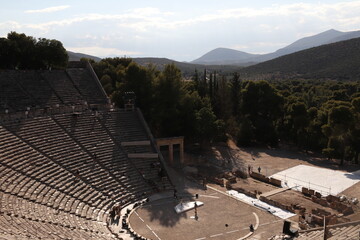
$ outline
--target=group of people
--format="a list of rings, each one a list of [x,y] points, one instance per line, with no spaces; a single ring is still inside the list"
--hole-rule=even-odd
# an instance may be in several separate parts
[[[115,219],[115,218],[119,219],[121,215],[121,207],[120,205],[116,205],[114,206],[113,206],[110,212],[110,216],[112,223]]]

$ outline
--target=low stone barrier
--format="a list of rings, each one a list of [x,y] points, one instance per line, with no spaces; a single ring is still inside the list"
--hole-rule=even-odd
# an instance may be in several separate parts
[[[216,178],[216,177],[212,179],[213,182],[223,187],[224,185],[224,179],[222,178]]]
[[[253,172],[251,172],[250,175],[252,178],[259,180],[263,182],[269,183],[269,178],[266,177],[266,176],[259,173]]]
[[[329,207],[345,215],[348,215],[354,213],[354,211],[352,207],[337,200],[340,198],[333,196],[330,195],[325,198],[320,198],[316,196],[316,194],[311,196],[311,200],[316,203],[322,205],[320,206]],[[306,190],[304,192],[304,187],[302,192],[305,194]]]
[[[232,189],[238,192],[241,193],[242,193],[253,198],[256,198],[257,197],[256,193],[251,192],[239,187],[235,188]]]
[[[302,193],[307,196],[310,196],[309,189],[304,187],[302,187]]]
[[[327,195],[329,196],[326,196],[326,199],[329,203],[334,202],[339,202],[340,201],[339,197],[331,195]]]
[[[242,171],[238,169],[238,170],[235,171],[234,170],[233,175],[239,178],[246,179],[248,178],[248,176],[247,172]]]
[[[280,184],[282,183],[281,180],[274,178],[270,178],[269,181],[269,183],[275,186],[279,187],[283,186]]]
[[[270,205],[277,207],[290,212],[295,213],[295,212],[294,208],[290,205],[289,207],[289,205],[285,205],[281,203],[270,199],[263,196],[260,196],[260,200],[269,204]]]
[[[236,177],[234,176],[230,173],[225,173],[224,178],[226,179],[231,183],[236,183],[237,181],[236,182]]]
[[[315,215],[314,213],[312,216],[312,222],[310,223],[316,224],[322,226],[323,226],[323,217]]]

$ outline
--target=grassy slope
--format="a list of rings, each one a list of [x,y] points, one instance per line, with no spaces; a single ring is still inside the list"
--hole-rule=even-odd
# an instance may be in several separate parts
[[[349,40],[316,47],[280,57],[269,61],[245,68],[241,71],[252,75],[261,74],[277,74],[294,75],[309,78],[321,78],[344,79],[360,79],[360,38],[358,38]]]

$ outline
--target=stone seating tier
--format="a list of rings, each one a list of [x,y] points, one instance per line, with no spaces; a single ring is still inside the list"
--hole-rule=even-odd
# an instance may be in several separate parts
[[[65,105],[69,106],[87,103],[90,104],[108,104],[108,99],[90,65],[65,70],[55,70],[51,71],[33,70],[22,71],[12,70],[0,71],[0,87],[1,91],[0,98],[0,114],[3,114],[7,109],[9,113],[20,112],[25,112],[29,106],[32,109],[43,109],[57,106],[58,105]]]
[[[121,201],[124,205],[145,198],[162,187],[168,186],[168,181],[161,182],[158,174],[159,158],[139,157],[131,160],[127,154],[156,154],[150,142],[150,138],[143,123],[136,112],[131,112],[109,109],[108,99],[89,63],[70,63],[68,70],[38,71],[0,71],[0,78],[0,204],[0,237],[40,239],[104,239],[117,238],[109,230],[106,225],[109,212],[113,205]],[[146,145],[121,146],[122,141],[148,142]]]

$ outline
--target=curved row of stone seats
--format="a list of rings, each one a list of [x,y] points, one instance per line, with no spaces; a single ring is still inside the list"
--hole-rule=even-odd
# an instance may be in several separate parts
[[[1,191],[1,215],[8,215],[30,220],[34,223],[37,222],[46,222],[51,224],[51,226],[56,226],[58,225],[64,227],[64,226],[73,229],[78,229],[87,231],[93,234],[103,235],[110,236],[111,234],[103,225],[105,223],[94,220],[90,220],[84,217],[72,214],[58,207],[54,204],[50,202],[47,202],[45,198],[39,198],[44,200],[44,202],[39,201],[37,202],[28,198],[19,196],[14,193],[9,193]],[[24,181],[23,180],[17,183],[21,185]],[[47,191],[46,195],[50,195],[51,193]],[[15,180],[19,178],[19,176],[16,176]],[[60,201],[66,201],[65,199]],[[1,230],[6,230],[6,228]]]
[[[127,112],[120,110],[116,110],[114,111],[110,111],[102,114],[100,118],[105,128],[109,129],[110,134],[114,137],[115,141],[119,144],[122,142],[140,141],[149,140],[149,137],[146,132],[140,121],[138,116],[136,112]],[[134,146],[122,146],[126,153],[153,153],[155,152],[150,145]],[[140,160],[132,161],[139,171],[144,170],[151,171],[151,164],[160,161],[157,159],[142,159]],[[131,135],[131,138],[126,137]]]
[[[87,229],[83,229],[75,227],[65,223],[54,223],[50,221],[28,218],[25,216],[20,216],[15,214],[11,214],[3,213],[0,218],[0,237],[3,232],[5,236],[13,236],[17,239],[85,239],[110,239],[113,237],[110,235],[97,233],[96,231],[91,231]]]
[[[151,146],[150,145],[148,146],[124,146],[123,149],[128,153],[149,153],[154,152]]]
[[[331,229],[330,231],[334,237],[335,235],[336,237],[336,239],[343,240],[360,238],[360,224],[358,224],[356,225],[344,227],[338,227],[334,229]]]
[[[38,108],[43,108],[47,106],[54,106],[57,104],[61,104],[62,102],[55,92],[53,90],[47,81],[41,76],[40,71],[13,71],[17,82],[21,87],[24,91],[30,95],[32,100]]]
[[[22,162],[22,158],[28,155],[27,157],[30,161],[34,161],[36,158],[38,162],[37,164],[43,168],[47,165],[51,164],[51,161],[43,155],[26,144],[16,137],[11,138],[9,132],[2,127],[0,130],[4,137],[3,142],[7,141],[9,139],[14,139],[11,141],[16,141],[3,145],[4,146],[11,145],[12,143],[13,148],[7,147],[0,148],[7,152],[3,159],[9,159],[9,163],[12,167],[16,167],[17,159],[19,162],[19,166],[24,167],[26,163],[31,165],[28,167],[32,168],[36,166],[28,162]],[[57,167],[55,169],[53,165],[49,165],[55,175],[60,173],[65,172],[69,175],[63,177],[68,179],[68,180],[76,178],[72,172],[64,171],[65,169],[60,163],[54,162]],[[36,173],[40,174],[42,172],[48,175],[52,172],[48,172],[43,170]],[[36,133],[30,133],[30,138],[32,134],[38,134]],[[29,151],[29,148],[33,149],[33,151]],[[66,145],[65,147],[64,151],[66,151]],[[60,177],[55,177],[58,179]],[[33,139],[36,137],[32,137]],[[37,146],[40,144],[36,144]]]
[[[66,195],[52,188],[48,187],[41,188],[44,191],[37,191],[32,188],[35,183],[39,184],[39,181],[33,181],[28,179],[22,174],[20,174],[10,169],[6,169],[2,165],[0,169],[2,174],[1,179],[1,207],[0,212],[22,217],[26,217],[31,220],[37,221],[45,221],[57,225],[65,223],[70,227],[107,235],[111,234],[103,226],[104,222],[97,221],[97,217],[92,210],[92,212],[89,219],[88,214],[77,214],[78,210],[83,211],[75,204],[76,200],[70,196],[72,195]],[[69,202],[70,204],[67,209],[66,206]],[[24,191],[23,195],[20,191]]]
[[[1,93],[0,97],[2,101],[0,108],[0,112],[4,112],[6,108],[9,112],[24,111],[29,107],[35,107],[35,105],[32,101],[30,96],[20,87],[15,78],[16,71],[9,70],[7,71],[0,71],[0,85]]]
[[[149,141],[150,139],[140,118],[136,111],[125,111],[122,109],[115,109],[112,111],[104,112],[101,114],[99,114],[99,121],[103,124],[105,128],[109,129],[110,134],[114,136],[114,138],[120,146],[121,142],[144,141]],[[143,177],[150,181],[153,185],[155,183],[158,189],[172,188],[171,184],[168,180],[162,181],[158,173],[159,173],[160,161],[158,158],[137,158],[131,160],[138,170],[142,173]],[[149,145],[125,146],[122,148],[128,153],[152,153],[156,152],[150,144]],[[158,165],[159,167],[153,167]]]
[[[74,84],[66,72],[67,71],[59,70],[54,70],[50,71],[42,71],[41,76],[45,79],[46,79],[52,88],[56,93],[63,103],[63,104],[68,105],[76,104],[78,103],[82,103],[84,100],[83,96],[81,95],[79,91],[74,85]]]
[[[91,75],[88,68],[84,67],[86,68],[67,68],[66,71],[76,87],[81,93],[85,100],[90,104],[104,103],[104,104],[108,101],[101,90],[101,86],[95,81],[99,81],[98,80],[93,78],[95,77]]]
[[[360,235],[360,221],[355,221],[357,222],[353,222],[338,224],[331,226],[327,226],[328,232],[327,239],[345,240],[354,239],[359,239]],[[309,230],[300,231],[299,236],[295,239],[308,240],[319,239],[323,239],[324,235],[324,231],[322,227],[321,228],[317,228],[313,230],[309,229]]]
[[[121,196],[122,192],[118,187],[118,182],[113,179],[106,170],[103,169],[84,148],[78,145],[54,120],[49,117],[39,117],[31,119],[23,119],[16,123],[8,123],[4,126],[7,128],[46,157],[54,161],[68,170],[76,176],[77,175],[96,189],[102,192],[109,197],[116,197]]]
[[[57,134],[57,130],[48,126],[56,124],[48,117],[39,117],[41,118],[21,120],[23,121],[14,125],[16,126],[6,125],[11,129],[12,129],[18,133],[20,137],[31,143],[39,149],[44,152],[48,153],[49,157],[54,159],[54,145],[56,145],[55,150],[58,149],[67,152],[72,148],[73,143],[64,143],[65,141]],[[128,190],[132,193],[131,196],[126,194],[122,191],[120,198],[113,194],[113,197],[119,200],[127,201],[131,201],[134,196],[137,197],[143,196],[142,193],[148,193],[152,189],[142,180],[141,182],[137,179],[130,175],[129,168],[125,169],[119,169],[123,172],[126,171],[126,176],[122,175],[119,180],[122,181],[126,180],[126,177],[130,178],[129,184],[126,184]],[[107,174],[105,177],[98,177],[99,182],[104,183],[109,182],[109,178]],[[114,185],[115,190],[119,190],[119,181]],[[49,148],[43,149],[46,144],[51,143],[49,142],[53,142]],[[104,156],[109,156],[109,152],[104,152]],[[64,162],[61,162],[62,167],[66,167]],[[61,155],[62,159],[60,160],[64,161],[64,157],[65,156]],[[86,160],[86,162],[94,163],[94,161],[90,161]],[[83,171],[79,171],[81,176],[82,173],[83,175]],[[61,133],[62,128],[58,129]],[[84,165],[82,161],[80,164]],[[47,134],[51,132],[51,135]],[[51,138],[54,141],[50,141]],[[60,141],[60,147],[58,142]],[[47,152],[48,149],[51,152]],[[102,170],[99,170],[98,173]],[[31,127],[27,126],[30,125]]]
[[[5,194],[11,194],[27,200],[45,205],[73,214],[89,219],[98,220],[103,220],[102,217],[104,214],[106,219],[105,210],[109,208],[112,202],[108,199],[103,197],[100,193],[93,191],[82,184],[78,182],[73,186],[66,189],[60,189],[63,185],[62,182],[57,183],[50,177],[48,181],[44,180],[40,180],[35,176],[29,176],[29,173],[14,170],[10,168],[7,168],[2,165],[0,167],[2,171],[1,177],[2,183],[0,190]],[[101,204],[95,205],[88,196],[99,199],[101,199]],[[81,191],[82,195],[76,196],[76,193],[85,186],[85,190]],[[85,206],[88,209],[92,209],[91,212],[84,212]]]
[[[105,223],[87,219],[58,209],[41,204],[26,200],[10,194],[5,194],[2,201],[6,206],[13,205],[4,211],[3,210],[4,214],[9,214],[36,221],[41,222],[47,222],[53,225],[65,225],[70,226],[77,229],[82,229],[95,234],[112,236],[108,229],[103,225],[107,223]]]
[[[315,230],[317,231],[312,231],[302,235],[297,239],[306,240],[311,240],[318,239],[322,239],[324,234],[323,230]]]
[[[146,179],[150,179],[154,180],[159,179],[159,175],[158,175],[160,170],[160,166],[157,166],[154,164],[159,162],[158,158],[134,158],[132,160],[137,168],[143,176]]]
[[[145,183],[138,171],[134,167],[120,148],[115,143],[104,127],[100,124],[94,114],[87,112],[83,112],[76,115],[65,114],[61,115],[55,115],[54,117],[55,121],[61,125],[68,134],[80,145],[87,149],[87,150],[93,157],[100,164],[114,176],[118,183],[118,188],[123,191],[123,196],[129,195],[138,195],[147,192],[147,193],[151,192],[151,188]],[[123,175],[124,171],[129,178],[127,179],[119,179],[118,177]],[[133,186],[137,188],[133,189],[128,186]]]
[[[92,104],[107,104],[108,99],[90,65],[81,63],[83,66],[66,70],[43,71],[37,70],[8,70],[0,72],[0,87],[1,91],[0,98],[0,112],[4,113],[6,109],[10,113],[26,111],[30,106],[30,109],[43,109],[49,107],[53,107],[59,104],[72,105],[81,104],[85,102]]]
[[[137,111],[126,111],[119,109],[113,111],[105,112],[100,116],[101,120],[111,133],[118,142],[136,141],[149,140],[149,137],[146,132],[144,128],[137,115]]]
[[[1,127],[0,128],[0,134],[3,138],[0,147],[0,158],[2,159],[0,167],[4,169],[1,172],[2,190],[24,197],[30,200],[37,201],[45,199],[45,204],[51,203],[51,194],[45,193],[41,190],[48,188],[55,190],[59,194],[65,195],[61,199],[73,198],[85,203],[90,206],[98,208],[104,213],[103,209],[107,210],[113,201],[101,192],[94,189],[90,186],[77,178],[68,171],[45,157]],[[15,179],[6,179],[7,172]],[[23,187],[26,183],[31,183],[29,186]],[[66,210],[66,206],[59,205]],[[58,204],[56,200],[55,202],[52,205]],[[72,209],[74,213],[77,209]]]

